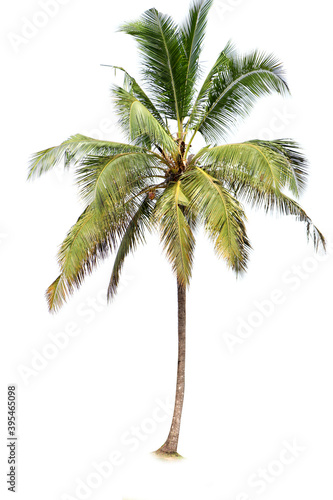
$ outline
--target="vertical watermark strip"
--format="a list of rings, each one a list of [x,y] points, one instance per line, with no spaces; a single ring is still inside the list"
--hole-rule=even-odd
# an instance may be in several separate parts
[[[7,473],[7,482],[9,491],[16,492],[17,474],[17,440],[16,431],[17,427],[16,420],[16,397],[17,391],[15,385],[8,385],[7,392],[7,400],[8,410],[7,419],[8,435],[7,439],[8,457],[8,463],[9,469]]]

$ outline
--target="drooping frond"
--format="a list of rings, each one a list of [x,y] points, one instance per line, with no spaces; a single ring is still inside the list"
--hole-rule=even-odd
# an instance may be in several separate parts
[[[160,227],[161,233],[161,239],[173,270],[181,284],[185,286],[188,285],[191,276],[194,247],[195,242],[192,230],[188,221],[184,214],[188,207],[189,201],[182,191],[181,181],[178,180],[167,187],[157,201],[155,213],[155,218]]]
[[[229,179],[232,183],[233,177],[237,180],[245,179],[246,181],[250,180],[254,184],[261,186],[263,190],[279,192],[282,188],[286,187],[297,197],[303,192],[306,184],[307,174],[307,162],[297,143],[289,139],[284,140],[268,141],[254,140],[242,143],[224,145],[211,148],[203,148],[197,155],[194,160],[207,165],[207,170],[220,180]]]
[[[246,217],[242,208],[238,201],[223,187],[222,183],[200,168],[195,167],[185,173],[182,179],[185,193],[191,201],[191,205],[195,209],[204,225],[206,231],[214,243],[214,245],[217,255],[225,260],[228,266],[240,273],[246,270],[249,250],[251,247],[246,232],[245,223]]]
[[[311,237],[315,250],[318,250],[320,246],[326,251],[326,242],[325,238],[318,228],[315,226],[310,218],[298,203],[287,196],[282,194],[283,195],[276,196],[274,192],[266,195],[265,206],[266,210],[275,210],[284,215],[294,215],[297,221],[305,222],[306,226],[307,235],[308,241]]]
[[[90,156],[85,159],[78,168],[76,180],[80,188],[80,193],[83,200],[89,204],[93,202],[98,210],[103,210],[106,204],[113,209],[117,206],[125,203],[129,196],[132,196],[154,181],[154,156],[143,153],[129,152],[111,156]]]
[[[90,204],[69,231],[66,237],[60,247],[58,254],[58,261],[60,268],[60,275],[50,286],[47,290],[46,295],[50,311],[57,311],[77,287],[78,289],[86,275],[92,272],[98,261],[105,258],[115,247],[119,238],[122,234],[127,223],[128,215],[124,209],[111,213],[106,210],[103,214],[97,212],[94,206]]]
[[[307,185],[308,171],[308,162],[298,143],[291,139],[278,139],[280,140],[268,141],[258,141],[265,147],[270,148],[285,157],[290,167],[290,173],[287,177],[288,181],[285,186],[298,198],[305,190]]]
[[[64,162],[64,166],[67,167],[72,163],[77,163],[88,155],[106,154],[108,155],[131,151],[143,151],[136,146],[114,142],[100,140],[88,137],[80,134],[76,134],[65,141],[58,146],[46,149],[35,154],[30,160],[28,179],[32,179],[40,176],[54,167],[62,161]]]
[[[170,134],[152,114],[143,103],[138,100],[135,96],[119,86],[113,86],[113,94],[115,103],[116,111],[120,119],[120,124],[131,141],[136,141],[140,143],[140,139],[148,137],[151,144],[158,144],[167,151],[177,153],[177,146],[174,140]]]
[[[284,94],[288,92],[288,87],[284,79],[284,74],[281,63],[272,55],[267,55],[255,51],[245,56],[237,56],[231,51],[228,55],[227,65],[213,78],[206,99],[201,101],[201,108],[191,126],[195,132],[199,131],[207,141],[225,139],[239,119],[247,116],[258,98],[274,92]]]
[[[145,243],[145,230],[151,230],[151,216],[154,205],[153,201],[149,199],[149,196],[146,196],[129,222],[123,235],[120,243],[114,263],[109,285],[108,290],[108,300],[111,300],[115,295],[117,291],[119,283],[121,271],[126,257],[129,253],[134,251],[139,243]]]
[[[154,97],[154,101],[159,110],[169,118],[174,119],[180,124],[182,120],[186,115],[186,110],[189,104],[185,99],[186,65],[186,58],[178,27],[172,18],[159,12],[153,8],[145,12],[138,21],[126,23],[119,30],[133,36],[138,43],[143,60],[143,75],[145,80],[149,86],[150,92]]]
[[[68,289],[67,284],[60,274],[55,280],[48,288],[45,294],[48,306],[50,312],[57,312],[66,301],[71,293]]]
[[[186,58],[186,66],[185,87],[184,91],[186,95],[186,101],[189,105],[192,101],[192,100],[198,78],[200,74],[199,58],[201,54],[207,23],[207,19],[208,13],[212,5],[212,0],[194,0],[189,10],[188,16],[180,28],[181,39],[185,50]],[[187,109],[183,113],[187,116],[191,110]]]
[[[317,250],[321,247],[325,250],[326,246],[325,238],[318,228],[314,224],[311,219],[297,202],[283,193],[272,190],[268,190],[259,182],[250,176],[246,178],[242,175],[238,177],[234,173],[233,177],[225,178],[223,180],[224,185],[241,201],[248,204],[253,208],[263,209],[266,213],[270,211],[277,214],[284,215],[291,215],[295,217],[297,221],[305,222],[308,240],[312,238],[315,250]]]

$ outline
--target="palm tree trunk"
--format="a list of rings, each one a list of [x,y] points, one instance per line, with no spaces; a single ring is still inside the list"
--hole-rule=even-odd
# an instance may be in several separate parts
[[[158,453],[177,454],[177,450],[179,437],[180,427],[183,405],[185,385],[185,363],[186,341],[186,287],[184,286],[177,279],[178,315],[178,360],[177,377],[175,403],[173,416],[170,431],[167,439],[163,446],[156,452]]]

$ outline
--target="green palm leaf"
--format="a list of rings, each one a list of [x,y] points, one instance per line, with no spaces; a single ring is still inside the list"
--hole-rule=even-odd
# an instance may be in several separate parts
[[[223,187],[222,183],[200,168],[195,167],[184,174],[182,180],[185,193],[191,201],[191,204],[200,216],[206,230],[213,242],[217,255],[225,259],[228,265],[238,273],[242,272],[246,270],[249,250],[251,248],[246,234],[245,223],[246,217],[242,208],[237,200]]]
[[[186,103],[191,104],[197,80],[200,74],[199,58],[201,54],[207,23],[207,19],[208,13],[212,5],[212,0],[195,0],[190,8],[188,16],[185,21],[180,27],[181,39],[185,50],[187,62],[186,66],[185,85]],[[189,105],[188,108],[184,111],[184,115],[188,115],[190,111]]]
[[[94,139],[80,134],[76,134],[65,141],[58,146],[46,149],[35,154],[30,161],[28,179],[32,179],[40,176],[54,167],[62,161],[64,161],[64,166],[68,167],[71,162],[77,163],[89,154],[105,154],[109,155],[127,151],[142,151],[142,149],[132,145]]]
[[[46,293],[49,309],[53,312],[58,310],[72,293],[75,289],[80,287],[86,275],[90,274],[100,260],[106,258],[109,254],[115,248],[117,241],[123,232],[128,216],[124,210],[111,214],[107,210],[102,214],[96,211],[94,205],[89,205],[81,215],[69,231],[60,248],[58,254],[58,261],[61,273],[58,277],[49,287]]]
[[[121,240],[114,263],[109,285],[108,290],[108,300],[111,300],[115,295],[118,288],[121,271],[126,257],[129,253],[134,251],[139,243],[145,243],[145,235],[144,233],[145,229],[150,230],[151,228],[151,216],[154,205],[153,200],[152,202],[147,195],[131,219]]]
[[[296,220],[306,224],[306,228],[308,241],[312,239],[316,251],[320,248],[326,250],[326,242],[325,238],[318,228],[314,224],[312,220],[297,202],[281,192],[271,190],[267,190],[259,183],[250,176],[247,179],[242,176],[238,178],[234,175],[232,179],[224,179],[224,183],[229,190],[233,192],[238,199],[245,202],[254,208],[263,209],[266,213],[269,211],[285,216],[294,216]]]
[[[208,165],[207,170],[223,182],[224,179],[237,180],[245,179],[262,186],[263,190],[279,192],[284,187],[288,188],[297,198],[304,190],[306,185],[307,175],[307,163],[305,158],[300,149],[298,144],[291,140],[264,141],[254,140],[242,143],[232,144],[210,148],[203,148],[193,160]]]
[[[77,170],[76,180],[80,188],[80,193],[83,200],[90,205],[93,201],[98,210],[103,210],[106,203],[112,209],[126,202],[128,198],[133,196],[146,187],[154,182],[154,176],[158,174],[154,169],[154,157],[145,153],[128,152],[113,156],[90,156],[85,159]]]
[[[325,238],[318,228],[314,225],[311,219],[297,202],[293,200],[285,195],[274,196],[274,194],[270,196],[266,194],[265,206],[266,210],[275,210],[284,215],[290,215],[295,216],[296,220],[306,223],[306,228],[308,241],[311,238],[313,242],[315,250],[318,250],[320,246],[324,250],[326,250],[326,242]]]
[[[125,76],[123,89],[131,94],[144,105],[164,129],[168,132],[167,123],[166,125],[165,121],[162,116],[146,93],[143,89],[133,77],[124,69],[122,67],[110,65],[103,65],[114,68],[115,70],[119,70],[123,72]]]
[[[229,59],[235,51],[233,44],[229,41],[223,50],[222,50],[213,66],[206,77],[198,93],[192,108],[188,122],[186,128],[186,133],[189,129],[193,128],[192,124],[199,121],[205,108],[208,98],[210,89],[211,89],[215,78],[224,70],[227,69],[229,63]]]
[[[170,184],[164,191],[157,201],[154,220],[159,224],[161,231],[161,239],[165,247],[166,254],[179,281],[182,285],[186,286],[189,282],[191,275],[194,247],[194,238],[192,230],[188,221],[184,213],[189,202],[182,190],[181,180]]]
[[[117,114],[120,118],[120,123],[123,129],[131,141],[138,141],[140,145],[140,139],[149,137],[150,145],[157,143],[167,151],[177,153],[177,146],[173,138],[153,115],[145,105],[136,98],[133,94],[118,86],[114,86],[112,90]]]
[[[202,108],[192,124],[195,133],[199,131],[207,141],[216,140],[225,139],[238,120],[247,116],[258,98],[274,92],[282,94],[288,93],[288,87],[284,79],[284,74],[281,63],[273,56],[260,53],[256,51],[246,56],[241,57],[229,51],[226,66],[224,61],[224,67],[213,79],[209,88],[207,99],[201,103]]]
[[[158,102],[158,109],[171,119],[175,119],[178,123],[180,132],[180,126],[186,113],[185,111],[188,104],[185,100],[184,92],[186,79],[186,58],[178,27],[172,18],[159,12],[155,9],[151,9],[146,11],[138,21],[124,24],[120,30],[134,37],[138,43],[143,59],[143,75],[154,97]]]

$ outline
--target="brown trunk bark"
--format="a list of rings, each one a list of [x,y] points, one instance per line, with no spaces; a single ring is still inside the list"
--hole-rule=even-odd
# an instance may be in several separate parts
[[[170,431],[167,439],[163,446],[158,451],[158,453],[176,454],[178,445],[181,419],[183,406],[185,385],[185,363],[186,341],[186,288],[177,281],[178,297],[178,360],[177,377],[175,403],[173,416]]]

